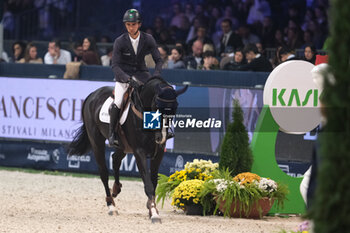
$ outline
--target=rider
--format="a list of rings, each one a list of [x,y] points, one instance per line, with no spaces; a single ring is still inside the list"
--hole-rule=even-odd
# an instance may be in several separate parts
[[[129,9],[124,14],[123,19],[127,32],[117,38],[114,43],[112,61],[112,68],[114,72],[116,81],[115,88],[115,97],[114,102],[110,107],[109,111],[110,115],[109,136],[109,145],[120,147],[122,143],[118,140],[118,136],[115,132],[116,127],[118,127],[119,121],[120,110],[124,93],[125,93],[129,85],[136,89],[142,84],[146,82],[151,76],[146,66],[144,59],[146,55],[151,54],[156,65],[155,66],[154,76],[159,76],[162,68],[162,60],[154,38],[150,35],[139,30],[141,26],[141,17],[139,13],[136,9]]]

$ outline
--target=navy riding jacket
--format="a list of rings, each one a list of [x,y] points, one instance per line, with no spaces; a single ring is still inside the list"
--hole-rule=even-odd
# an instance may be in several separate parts
[[[131,76],[135,76],[139,80],[144,83],[148,80],[151,76],[147,67],[146,68],[145,59],[144,59],[146,55],[151,54],[155,62],[155,67],[154,76],[160,76],[162,65],[162,60],[155,41],[152,35],[145,33],[140,31],[140,37],[138,46],[136,55],[131,43],[128,33],[124,33],[115,40],[113,50],[112,64],[112,68],[114,72],[116,81],[124,83],[128,81]]]

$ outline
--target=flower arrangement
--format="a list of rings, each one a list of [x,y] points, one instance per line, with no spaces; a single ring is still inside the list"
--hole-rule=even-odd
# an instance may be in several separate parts
[[[248,172],[239,174],[233,178],[228,170],[224,171],[221,171],[217,174],[215,179],[207,180],[203,185],[201,193],[201,201],[206,212],[212,205],[211,198],[216,200],[215,214],[219,208],[223,212],[224,216],[231,216],[233,211],[240,210],[239,215],[248,216],[251,211],[253,206],[258,203],[261,199],[266,198],[272,203],[275,199],[277,202],[277,206],[281,208],[288,192],[287,186],[267,178],[261,177],[253,173]],[[235,205],[234,210],[232,210],[232,205]],[[257,209],[260,213],[261,216],[261,209]]]
[[[203,181],[213,178],[212,173],[215,169],[217,169],[219,165],[216,163],[214,163],[210,160],[200,160],[196,159],[192,162],[187,162],[185,165],[185,169],[176,172],[168,177],[168,176],[159,173],[158,185],[156,190],[157,200],[158,203],[161,199],[163,205],[166,198],[171,197],[173,193],[175,188],[185,181],[197,179]]]
[[[184,169],[176,172],[168,177],[159,173],[158,185],[156,190],[157,202],[161,200],[163,205],[166,198],[172,198],[171,204],[185,211],[188,206],[198,206],[203,207],[202,214],[215,214],[220,210],[224,216],[234,216],[231,212],[238,210],[240,216],[248,216],[252,210],[258,211],[258,216],[262,216],[261,206],[260,202],[269,203],[267,204],[270,208],[275,200],[278,207],[282,207],[288,191],[287,186],[268,178],[262,177],[256,174],[248,172],[241,173],[232,178],[230,170],[218,170],[218,164],[203,160],[196,160],[186,164]]]
[[[203,185],[204,181],[196,179],[192,180],[188,180],[183,182],[175,188],[174,192],[172,196],[172,205],[176,206],[181,209],[185,209],[186,206],[195,205],[201,204],[200,203],[199,194]]]

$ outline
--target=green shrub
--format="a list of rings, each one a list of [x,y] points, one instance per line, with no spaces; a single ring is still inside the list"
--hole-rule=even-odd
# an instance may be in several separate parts
[[[315,227],[314,231],[319,233],[338,232],[350,232],[350,198],[350,174],[349,170],[350,164],[350,82],[350,65],[349,61],[350,47],[350,1],[335,0],[331,1],[330,22],[331,39],[329,49],[329,64],[335,80],[334,84],[325,79],[322,102],[326,107],[325,111],[327,120],[323,133],[320,134],[320,149],[321,153],[317,181],[317,186],[315,194],[315,200],[312,205],[313,211],[312,217],[315,223]]]
[[[249,143],[249,137],[243,122],[243,112],[241,108],[238,100],[234,100],[233,122],[229,123],[221,147],[220,159],[219,164],[220,169],[224,170],[228,169],[233,176],[243,172],[247,172],[251,171],[253,160],[252,152]]]

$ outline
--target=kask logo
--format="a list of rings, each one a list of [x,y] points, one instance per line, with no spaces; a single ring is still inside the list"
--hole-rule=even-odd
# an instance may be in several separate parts
[[[306,93],[304,99],[300,98],[302,97],[299,93],[298,89],[291,89],[290,92],[289,99],[288,96],[288,92],[284,97],[284,93],[285,95],[287,89],[285,88],[280,89],[274,88],[271,90],[273,91],[272,96],[272,106],[277,106],[279,102],[280,107],[281,106],[290,106],[295,105],[299,107],[300,106],[304,106],[308,104],[310,99],[312,102],[312,106],[317,108],[318,104],[318,97],[319,99],[318,90],[316,89],[309,89]]]
[[[160,129],[161,127],[161,122],[160,118],[161,114],[158,109],[156,112],[152,111],[146,112],[143,113],[143,128],[146,129]]]

